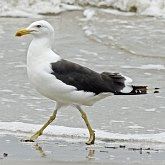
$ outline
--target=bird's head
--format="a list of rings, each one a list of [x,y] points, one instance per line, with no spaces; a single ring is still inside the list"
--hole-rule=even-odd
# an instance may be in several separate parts
[[[19,37],[24,35],[31,34],[35,37],[52,37],[53,34],[54,36],[54,30],[52,26],[46,21],[45,20],[42,20],[34,22],[26,28],[21,29],[17,31],[15,35]]]

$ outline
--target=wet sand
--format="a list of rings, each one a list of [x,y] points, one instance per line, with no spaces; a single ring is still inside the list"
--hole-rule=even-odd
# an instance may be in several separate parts
[[[116,163],[118,162],[101,163],[97,163],[81,162],[67,162],[51,161],[4,161],[3,160],[2,165],[9,165],[13,164],[22,165],[30,165],[28,164],[33,165],[50,165],[54,164],[61,165],[87,165],[85,164],[94,165],[159,165],[161,164],[149,163],[141,163],[143,164],[137,163],[118,163],[120,162]]]
[[[0,164],[5,165],[15,164],[19,165],[24,164],[24,165],[29,164],[38,164],[42,165],[47,164],[69,164],[67,165],[74,164],[82,165],[85,164],[91,164],[95,165],[100,164],[104,165],[108,164],[115,165],[127,165],[131,164],[148,165],[148,164],[152,165],[159,165],[164,162],[163,157],[162,160],[160,155],[164,156],[164,151],[159,150],[155,150],[140,148],[129,148],[125,145],[117,145],[113,142],[105,144],[98,143],[96,139],[96,145],[87,146],[84,142],[86,138],[79,142],[72,142],[72,143],[65,141],[67,139],[49,140],[48,139],[42,140],[38,140],[33,143],[29,143],[21,142],[21,139],[26,137],[15,137],[12,135],[0,136],[1,147],[0,150]],[[74,137],[72,140],[74,141]]]

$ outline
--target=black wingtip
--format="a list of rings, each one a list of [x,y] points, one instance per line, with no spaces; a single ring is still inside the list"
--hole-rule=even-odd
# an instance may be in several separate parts
[[[133,86],[133,91],[130,93],[137,94],[142,94],[155,93],[159,93],[159,89],[161,89],[157,87],[155,88],[148,88],[148,86]]]
[[[141,94],[147,94],[148,89],[147,86],[133,86],[133,91],[132,89],[131,93],[136,95]]]
[[[122,92],[118,93],[115,93],[115,95],[139,95],[153,93],[159,93],[159,89],[161,89],[157,87],[155,88],[148,88],[148,86],[133,86],[132,85],[133,89],[130,93],[120,93]]]

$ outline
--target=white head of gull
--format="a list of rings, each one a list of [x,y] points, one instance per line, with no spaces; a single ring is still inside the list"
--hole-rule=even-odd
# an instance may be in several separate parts
[[[42,128],[35,133],[31,138],[24,141],[34,141],[42,134],[44,130],[56,117],[57,112],[61,107],[70,105],[76,107],[80,112],[85,122],[88,129],[90,135],[89,139],[85,144],[94,144],[95,139],[95,135],[94,131],[90,125],[86,114],[81,107],[82,105],[89,106],[102,99],[111,95],[125,95],[146,94],[146,86],[136,86],[130,85],[131,79],[122,75],[118,73],[114,73],[106,72],[98,73],[88,68],[72,62],[63,59],[57,54],[52,50],[52,46],[54,35],[54,29],[47,21],[41,20],[32,23],[31,25],[24,29],[19,30],[16,32],[16,36],[21,36],[29,34],[33,35],[33,39],[29,47],[27,55],[27,70],[28,76],[30,81],[37,90],[40,93],[46,97],[56,102],[56,106],[54,111],[52,115]]]

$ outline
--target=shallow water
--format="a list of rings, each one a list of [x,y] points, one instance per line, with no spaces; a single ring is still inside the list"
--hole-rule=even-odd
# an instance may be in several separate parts
[[[164,149],[165,139],[165,123],[164,119],[165,113],[165,78],[164,74],[165,72],[164,37],[165,33],[164,26],[165,19],[158,19],[150,17],[126,16],[115,16],[104,11],[99,11],[95,10],[96,14],[90,19],[86,19],[80,11],[69,12],[56,16],[45,16],[44,19],[49,21],[55,27],[55,40],[54,47],[59,54],[64,58],[91,68],[99,72],[105,71],[120,72],[125,75],[131,77],[136,85],[147,85],[151,88],[151,93],[147,95],[135,96],[113,96],[105,99],[97,103],[91,107],[84,107],[93,128],[97,130],[104,130],[103,135],[99,135],[99,140],[104,141],[106,132],[111,133],[113,139],[108,135],[107,140],[118,139],[119,142],[132,136],[135,141],[141,137],[140,144],[142,145],[147,141],[153,145],[160,141],[162,145],[162,149]],[[0,56],[0,68],[1,72],[0,91],[0,122],[8,122],[9,126],[5,128],[0,125],[1,134],[13,133],[16,135],[18,129],[22,133],[30,132],[29,129],[35,128],[37,124],[43,124],[54,110],[54,103],[38,94],[30,85],[26,74],[26,54],[28,46],[31,40],[30,36],[19,38],[14,37],[16,29],[28,26],[32,22],[36,20],[32,18],[0,18],[1,23],[0,28],[0,43],[1,47]],[[59,125],[67,127],[80,128],[86,128],[78,111],[71,107],[67,107],[58,112],[57,119],[52,125]],[[32,126],[27,124],[28,129],[19,129],[19,124],[14,127],[10,126],[15,124],[12,122],[19,122],[24,124],[28,123],[35,124]],[[153,94],[152,90],[155,86],[160,88],[160,93]],[[62,134],[55,133],[51,136],[59,136]],[[71,136],[65,133],[66,138]],[[123,137],[118,135],[123,133]],[[159,139],[155,138],[158,134]],[[144,138],[147,133],[147,139]],[[97,133],[96,135],[96,143],[97,141]],[[76,132],[74,136],[77,136]]]

